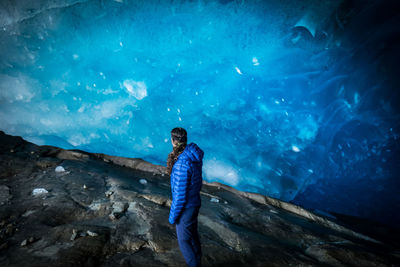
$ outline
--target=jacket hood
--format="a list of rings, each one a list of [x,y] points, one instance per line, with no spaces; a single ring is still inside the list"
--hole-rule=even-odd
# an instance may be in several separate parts
[[[204,154],[204,153],[195,143],[191,143],[187,145],[185,149],[182,153],[182,155],[189,159],[193,162],[197,162],[202,161]]]

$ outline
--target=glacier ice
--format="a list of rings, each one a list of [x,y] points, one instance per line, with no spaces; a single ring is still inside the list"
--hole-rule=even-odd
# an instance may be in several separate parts
[[[60,172],[65,172],[65,170],[63,166],[58,166],[55,168],[55,172],[62,173]]]
[[[222,162],[214,158],[214,159],[204,161],[204,166],[206,166],[205,170],[204,168],[204,173],[207,178],[207,179],[224,183],[234,187],[238,185],[239,183],[239,175],[237,170],[239,167],[230,162]]]
[[[32,191],[32,195],[34,196],[37,196],[49,193],[45,188],[36,188]]]
[[[197,142],[205,151],[204,180],[222,182],[242,190],[257,192],[314,208],[368,216],[377,215],[388,200],[397,203],[385,208],[385,214],[390,214],[399,204],[397,175],[399,144],[399,80],[395,71],[399,57],[395,35],[399,20],[393,13],[392,0],[381,3],[370,2],[361,6],[343,1],[216,1],[138,1],[134,0],[102,1],[75,1],[71,0],[39,1],[16,0],[0,2],[0,129],[10,134],[18,135],[37,143],[130,157],[139,157],[163,165],[170,150],[169,133],[173,127],[182,126],[188,130],[190,141]],[[377,202],[377,208],[369,213],[367,207]]]
[[[140,100],[147,96],[147,88],[145,83],[140,81],[129,80],[125,80],[123,83],[123,86],[128,90],[129,94],[133,96],[138,100]]]

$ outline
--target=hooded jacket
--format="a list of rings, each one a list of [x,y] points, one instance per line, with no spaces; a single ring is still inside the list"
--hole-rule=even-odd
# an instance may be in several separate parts
[[[195,143],[191,143],[186,146],[184,151],[180,154],[172,169],[171,176],[171,180],[172,202],[169,217],[169,222],[173,224],[177,223],[184,208],[189,207],[201,206],[200,192],[202,185],[202,161],[204,153]]]

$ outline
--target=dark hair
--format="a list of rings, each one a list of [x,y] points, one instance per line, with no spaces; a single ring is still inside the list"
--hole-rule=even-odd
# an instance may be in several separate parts
[[[171,130],[171,137],[174,143],[176,143],[176,144],[173,148],[172,152],[168,155],[167,162],[167,169],[169,174],[171,174],[173,166],[177,160],[179,156],[184,150],[186,146],[187,142],[187,133],[185,129],[180,127],[177,127]]]
[[[177,128],[172,129],[171,133],[171,137],[174,142],[181,143],[187,143],[187,133],[185,129],[180,127],[175,127]]]

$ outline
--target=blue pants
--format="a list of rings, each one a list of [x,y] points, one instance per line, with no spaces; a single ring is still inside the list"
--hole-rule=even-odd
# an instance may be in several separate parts
[[[193,207],[185,208],[176,226],[177,237],[180,249],[189,267],[197,267],[201,266],[201,254],[202,256],[200,241],[198,233],[198,221],[197,219],[200,207]]]

